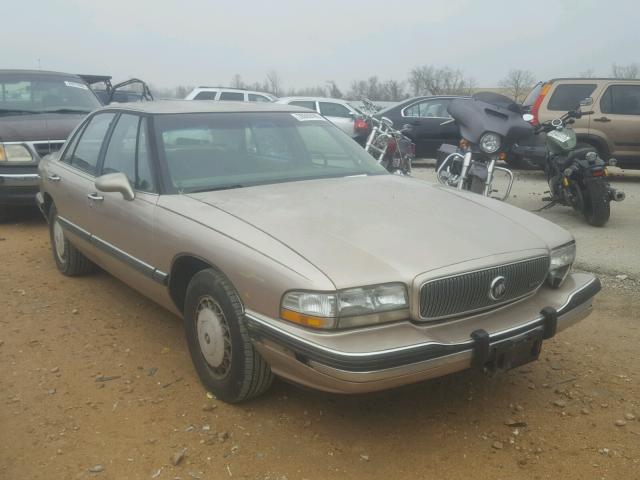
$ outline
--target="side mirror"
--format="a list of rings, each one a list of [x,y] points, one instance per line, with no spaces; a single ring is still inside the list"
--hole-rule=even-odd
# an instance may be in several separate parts
[[[96,178],[95,183],[96,189],[102,192],[117,192],[121,193],[124,199],[130,201],[135,198],[135,194],[126,175],[120,172],[106,174]]]
[[[523,120],[527,122],[530,122],[534,120],[534,116],[532,114],[526,113],[522,115]]]
[[[589,106],[593,104],[593,98],[591,97],[587,97],[579,102],[579,105],[582,106]]]

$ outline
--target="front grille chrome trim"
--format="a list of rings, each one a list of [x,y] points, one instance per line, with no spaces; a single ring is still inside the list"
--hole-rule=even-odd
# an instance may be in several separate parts
[[[430,322],[461,317],[498,308],[525,298],[535,294],[544,283],[548,271],[550,259],[549,255],[542,255],[522,260],[444,276],[426,280],[419,286],[419,320]],[[509,293],[503,301],[493,301],[489,298],[488,291],[490,278],[472,278],[481,276],[487,272],[489,277],[493,277],[506,274],[515,276],[520,280],[523,276],[531,278],[529,283]],[[466,307],[461,305],[470,298],[483,299],[482,303]],[[429,295],[441,296],[444,300],[434,307],[429,299]]]

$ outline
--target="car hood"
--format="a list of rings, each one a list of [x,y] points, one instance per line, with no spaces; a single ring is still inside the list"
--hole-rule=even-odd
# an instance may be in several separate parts
[[[65,140],[75,127],[81,122],[85,115],[83,114],[31,114],[29,115],[9,115],[0,117],[0,142],[42,141],[45,140]]]
[[[476,194],[464,194],[423,181],[389,175],[292,182],[189,195],[248,223],[282,243],[317,267],[339,288],[393,281],[411,282],[418,274],[449,266],[488,257],[496,258],[507,253],[522,252],[523,257],[531,254],[524,251],[548,249],[549,245],[543,238],[556,243],[572,239],[566,231],[525,211],[490,200],[484,205],[475,201]],[[493,203],[502,208],[501,213],[491,207]],[[534,233],[531,228],[542,230]]]

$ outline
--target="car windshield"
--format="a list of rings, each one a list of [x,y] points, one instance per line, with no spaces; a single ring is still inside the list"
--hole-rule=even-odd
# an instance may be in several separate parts
[[[80,79],[71,76],[67,77],[62,76],[32,73],[0,73],[0,116],[26,114],[54,112],[59,113],[87,113],[99,107],[100,103],[96,97]]]
[[[166,166],[170,184],[176,192],[187,193],[235,188],[271,183],[345,176],[387,174],[386,170],[349,137],[316,113],[214,113],[170,114],[156,116],[154,120],[155,135],[161,160]]]

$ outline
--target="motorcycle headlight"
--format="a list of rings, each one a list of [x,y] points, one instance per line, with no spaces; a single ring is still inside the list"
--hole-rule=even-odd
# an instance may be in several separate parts
[[[554,288],[560,287],[566,278],[571,269],[572,265],[575,260],[576,252],[576,245],[574,241],[568,244],[551,250],[549,272],[547,277],[547,281],[550,286]]]
[[[0,162],[4,161],[9,162],[24,163],[33,162],[33,157],[31,153],[24,145],[18,144],[4,144],[0,143]]]
[[[480,143],[479,144],[482,151],[488,154],[492,154],[496,152],[500,149],[501,143],[501,136],[492,132],[484,133],[480,139]]]
[[[408,296],[406,286],[400,283],[393,283],[340,290],[336,292],[321,292],[295,291],[287,292],[283,297],[281,304],[280,315],[282,319],[304,326],[319,329],[325,329],[348,328],[381,323],[404,319],[408,317]]]

